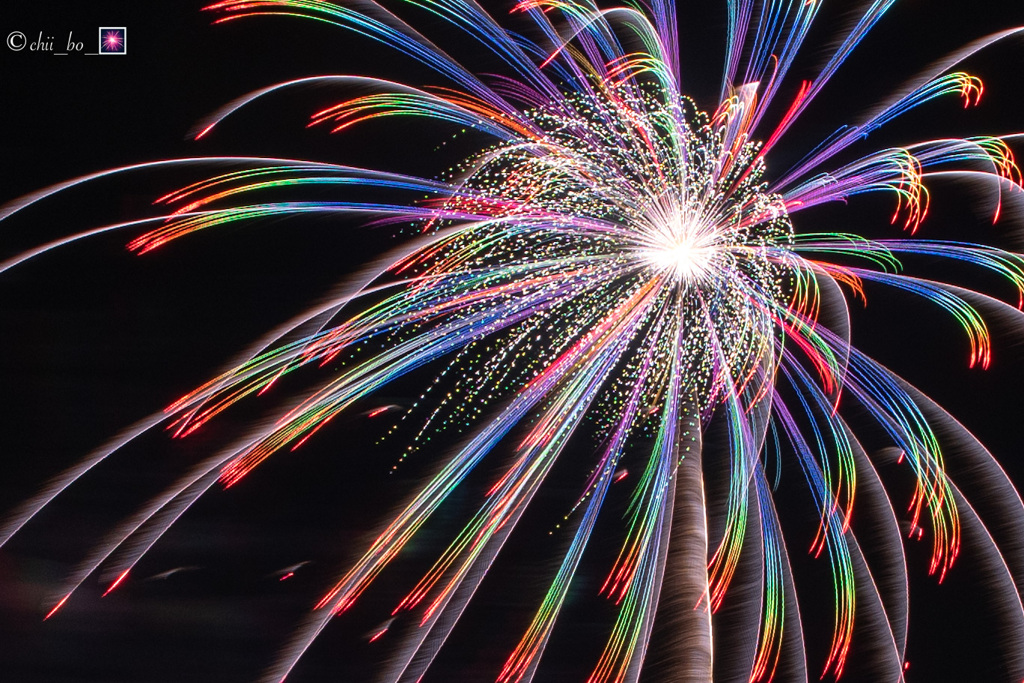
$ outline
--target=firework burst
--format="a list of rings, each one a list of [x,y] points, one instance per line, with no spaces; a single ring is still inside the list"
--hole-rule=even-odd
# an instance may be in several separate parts
[[[952,259],[1001,275],[1024,298],[1024,260],[994,247],[916,237],[929,208],[929,176],[983,179],[996,191],[995,217],[1022,189],[1008,136],[945,138],[859,155],[865,137],[903,113],[946,95],[977,105],[982,82],[954,68],[977,51],[1020,30],[996,33],[945,59],[856,124],[842,127],[785,170],[767,168],[780,141],[895,0],[869,2],[814,78],[790,88],[790,70],[823,2],[727,1],[728,41],[720,102],[705,112],[682,92],[675,10],[672,2],[602,8],[585,2],[520,0],[512,11],[533,25],[532,39],[509,31],[473,2],[342,3],[277,0],[229,0],[209,6],[219,22],[255,15],[300,15],[361,33],[434,70],[445,86],[422,88],[370,77],[322,76],[273,86],[233,102],[198,127],[201,138],[241,107],[282,88],[311,83],[350,87],[354,96],[314,114],[311,123],[341,132],[370,119],[405,115],[450,123],[491,141],[434,179],[288,158],[184,160],[232,167],[165,195],[160,217],[103,227],[41,246],[0,264],[0,271],[94,233],[142,228],[128,248],[142,254],[202,229],[278,216],[359,214],[403,237],[398,247],[322,304],[280,329],[240,362],[82,461],[25,504],[0,532],[2,545],[60,493],[138,436],[160,425],[185,438],[243,400],[256,401],[307,366],[328,366],[332,372],[277,415],[189,470],[115,529],[75,571],[46,616],[53,616],[96,571],[111,575],[106,594],[130,580],[132,569],[194,502],[215,485],[234,486],[277,451],[298,448],[340,413],[360,411],[395,420],[386,442],[409,437],[395,468],[411,457],[436,457],[435,469],[323,596],[267,677],[283,680],[331,620],[349,618],[392,565],[399,565],[457,491],[472,491],[474,508],[371,630],[370,642],[392,643],[382,681],[420,681],[430,669],[511,536],[534,500],[555,477],[576,487],[551,518],[560,549],[540,594],[490,676],[501,683],[531,681],[543,668],[555,632],[566,627],[571,592],[600,570],[600,593],[613,607],[585,679],[593,683],[636,681],[642,674],[672,681],[806,679],[809,672],[840,677],[862,620],[878,680],[903,680],[908,604],[899,522],[930,545],[930,572],[943,579],[969,534],[993,568],[1012,606],[1006,646],[1010,677],[1024,677],[1024,554],[985,525],[950,473],[948,458],[973,459],[973,487],[991,490],[999,517],[1022,529],[1024,506],[1001,470],[971,435],[918,391],[852,345],[848,300],[866,298],[865,283],[891,286],[939,306],[960,321],[971,344],[970,364],[990,365],[989,328],[976,306],[1009,307],[984,294],[901,271],[903,257]],[[827,561],[833,589],[832,637],[823,651],[807,654],[788,541]],[[816,231],[810,209],[872,191],[894,197],[892,221],[906,237],[880,239]],[[460,63],[399,16],[407,8],[434,14],[484,47],[507,73],[486,78]],[[785,529],[777,492],[784,473],[803,478],[818,527],[806,540]],[[435,378],[411,408],[373,403],[381,388],[430,374]],[[862,508],[874,531],[897,549],[873,553],[861,548],[853,515]],[[889,501],[878,470],[913,481],[909,499]],[[88,177],[9,205],[3,218]],[[614,536],[618,550],[603,562],[597,537]],[[871,453],[862,435],[882,436],[888,447]],[[451,447],[426,453],[431,438]]]

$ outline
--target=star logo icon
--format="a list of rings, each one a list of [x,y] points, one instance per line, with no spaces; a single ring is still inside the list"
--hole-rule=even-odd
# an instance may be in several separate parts
[[[121,55],[126,54],[126,27],[99,27],[99,54],[114,54]]]

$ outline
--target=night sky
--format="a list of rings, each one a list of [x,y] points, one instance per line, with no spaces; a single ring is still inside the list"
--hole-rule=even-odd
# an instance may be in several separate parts
[[[422,374],[359,407],[295,453],[281,453],[232,490],[214,490],[190,511],[111,595],[101,598],[108,577],[92,576],[53,619],[43,620],[69,571],[125,516],[185,468],[273,409],[275,398],[234,409],[194,439],[172,443],[157,430],[83,480],[0,550],[0,681],[244,681],[258,678],[328,585],[361,553],[372,533],[430,467],[429,453],[390,476],[397,445],[374,446],[388,425],[366,419],[366,410],[414,400]],[[243,155],[315,159],[432,176],[444,171],[468,142],[443,126],[388,118],[339,135],[305,127],[310,114],[341,99],[343,92],[326,88],[282,92],[242,111],[201,141],[188,135],[202,118],[240,95],[290,78],[333,73],[374,74],[423,84],[439,78],[337,28],[292,18],[257,18],[213,26],[201,2],[58,2],[9,0],[0,5],[0,37],[21,31],[29,43],[52,43],[53,51],[0,47],[0,204],[63,180],[117,166],[183,156]],[[206,380],[266,331],[297,314],[359,265],[396,244],[389,232],[334,218],[267,221],[206,231],[140,257],[123,247],[138,231],[118,232],[79,242],[0,275],[0,515],[93,449]],[[1024,377],[1022,330],[993,324],[995,358],[989,371],[967,368],[968,341],[949,317],[923,301],[868,288],[869,307],[854,304],[854,343],[929,394],[983,440],[1019,485],[1024,486],[1019,387]],[[1024,22],[1024,5],[1015,2],[900,1],[769,161],[769,173],[795,162],[821,138],[874,104],[933,61],[977,37]],[[978,581],[967,549],[943,587],[927,574],[927,553],[910,544],[911,626],[907,681],[1005,681],[987,601],[994,599]],[[554,490],[541,498],[483,591],[489,604],[471,613],[428,681],[490,681],[507,646],[502,626],[521,622],[528,587],[540,585],[558,563],[554,555],[525,560],[547,548],[546,531],[566,508]],[[68,190],[0,224],[0,260],[74,231],[156,214],[153,199],[205,175],[199,167],[131,173]],[[986,82],[981,107],[964,110],[954,98],[932,103],[877,134],[869,149],[943,136],[1024,131],[1024,39],[1000,44],[964,65]],[[398,590],[386,587],[326,630],[296,671],[295,681],[366,681],[388,652],[386,639],[368,644],[366,636],[386,619]],[[1024,249],[1024,237],[1008,217],[995,226],[977,194],[938,182],[922,235]],[[725,0],[682,0],[683,66],[687,90],[706,108],[717,95]],[[577,680],[581,664],[559,652],[588,653],[604,637],[594,622],[607,608],[588,606],[594,577],[581,581],[578,625],[561,633],[542,669],[543,681]],[[871,197],[797,216],[795,228],[892,235],[890,197]],[[789,548],[807,577],[809,604],[804,627],[819,640],[830,627],[830,587],[803,551],[811,543],[798,535]],[[825,12],[791,80],[812,77],[843,14]],[[96,52],[99,27],[125,27],[126,55],[52,54],[81,41],[84,52]],[[927,262],[924,271],[1010,299],[1003,284]],[[448,538],[437,528],[410,549],[412,573]],[[475,69],[473,49],[456,40],[452,52]],[[826,651],[810,652],[809,671],[818,672]],[[848,681],[858,679],[856,642]],[[488,4],[500,19],[512,3]],[[802,481],[794,468],[788,490],[799,491]]]

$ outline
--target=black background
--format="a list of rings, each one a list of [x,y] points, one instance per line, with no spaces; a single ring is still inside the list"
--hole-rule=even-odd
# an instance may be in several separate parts
[[[376,432],[355,418],[332,427],[306,451],[281,455],[236,489],[212,493],[142,562],[124,587],[101,601],[102,588],[91,578],[55,619],[41,622],[59,582],[103,532],[194,455],[260,412],[232,414],[186,448],[169,448],[161,438],[150,438],[69,493],[0,552],[0,681],[254,680],[327,584],[365,544],[366,529],[382,520],[402,486],[383,476],[393,462],[370,448]],[[0,275],[0,510],[10,509],[50,477],[114,434],[205,380],[260,333],[294,315],[365,259],[394,244],[388,236],[342,220],[277,221],[209,231],[140,258],[124,250],[129,232],[99,237],[57,251]],[[203,117],[241,94],[290,78],[329,73],[367,73],[436,84],[441,79],[337,28],[289,18],[258,18],[214,26],[199,2],[5,2],[0,9],[0,38],[17,29],[33,40],[40,31],[61,49],[70,31],[93,49],[98,26],[127,26],[126,56],[55,55],[0,47],[0,203],[69,178],[121,165],[182,156],[237,154],[317,159],[432,175],[453,160],[436,143],[451,135],[446,128],[393,119],[337,135],[304,127],[310,113],[341,98],[336,90],[304,89],[275,95],[230,118],[208,138],[192,141],[187,134]],[[855,304],[855,343],[935,398],[985,442],[1017,482],[1024,483],[1019,398],[1024,356],[1018,327],[994,326],[995,361],[988,371],[966,369],[967,341],[956,325],[923,301],[870,289],[867,310]],[[930,62],[979,36],[1024,22],[1019,4],[903,1],[889,14],[769,161],[783,169],[834,128],[874,104]],[[908,681],[1001,680],[988,625],[965,557],[941,588],[911,552],[912,623]],[[70,190],[0,224],[0,259],[75,230],[150,214],[152,199],[204,174],[203,170],[133,173]],[[992,48],[966,65],[987,83],[981,107],[965,110],[952,98],[923,107],[874,137],[866,149],[952,134],[1009,133],[1024,128],[1024,45],[1019,39]],[[685,86],[706,107],[716,95],[724,21],[723,2],[681,3]],[[1015,246],[1011,214],[995,227],[975,195],[939,182],[923,234]],[[360,672],[341,662],[369,648],[346,645],[382,619],[367,614],[362,625],[332,627],[298,672],[297,680],[356,679]],[[889,234],[890,198],[868,198],[796,216],[797,228]],[[826,9],[791,80],[811,77],[844,13]],[[446,680],[488,680],[491,649],[465,638],[454,643],[461,675]],[[951,269],[949,279],[1006,292],[990,280]],[[453,51],[476,68],[473,49],[456,41]],[[294,577],[282,583],[275,572],[306,560]],[[189,568],[164,581],[144,579],[175,567]],[[808,616],[808,630],[829,629],[827,611],[818,623]],[[811,653],[810,669],[817,671],[822,653]],[[794,555],[807,544],[791,542]]]

